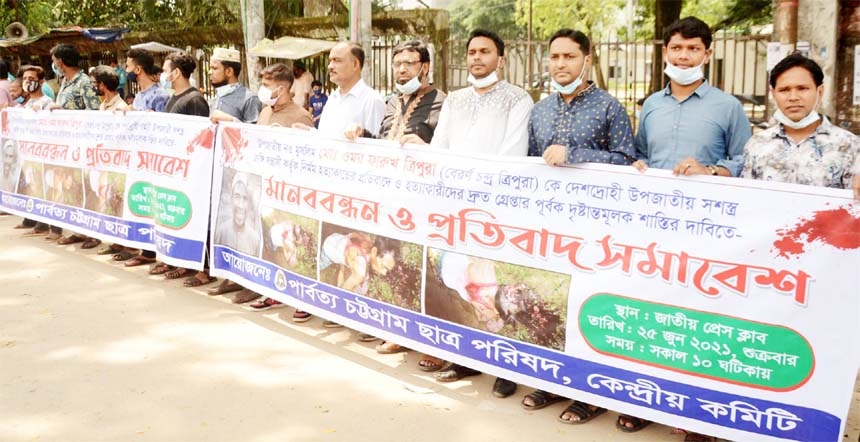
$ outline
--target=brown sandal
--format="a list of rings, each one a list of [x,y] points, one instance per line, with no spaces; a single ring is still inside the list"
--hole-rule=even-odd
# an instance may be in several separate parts
[[[141,255],[138,255],[126,261],[124,264],[127,267],[131,267],[138,266],[146,264],[151,264],[157,260],[154,258],[145,257]]]

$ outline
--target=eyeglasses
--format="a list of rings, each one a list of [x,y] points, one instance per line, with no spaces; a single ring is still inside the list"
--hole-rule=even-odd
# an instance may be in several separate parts
[[[409,68],[421,63],[420,59],[417,61],[408,61],[394,62],[393,61],[392,66],[394,69],[398,69],[402,66]]]

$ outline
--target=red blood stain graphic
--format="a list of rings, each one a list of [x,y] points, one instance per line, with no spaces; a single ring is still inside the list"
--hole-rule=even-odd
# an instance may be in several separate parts
[[[214,138],[215,132],[215,128],[211,126],[210,127],[203,129],[190,143],[187,147],[187,153],[192,154],[196,148],[211,149]]]
[[[224,163],[229,163],[232,161],[237,161],[242,158],[242,150],[248,145],[248,141],[244,139],[242,130],[240,128],[232,127],[225,127],[222,132],[223,137],[224,159]]]
[[[855,217],[845,208],[830,210],[816,211],[810,219],[801,219],[799,223],[790,229],[780,229],[776,232],[780,237],[773,244],[780,257],[788,258],[804,253],[804,245],[818,241],[841,250],[853,250],[860,249],[860,218]]]

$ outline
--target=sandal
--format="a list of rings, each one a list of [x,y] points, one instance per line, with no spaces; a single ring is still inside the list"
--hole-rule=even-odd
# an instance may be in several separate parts
[[[438,371],[446,365],[446,361],[426,354],[424,354],[418,362],[418,366],[419,370],[426,372],[434,372]]]
[[[115,261],[126,261],[132,258],[133,257],[138,256],[138,254],[129,250],[123,250],[113,255],[112,259]]]
[[[312,319],[312,315],[306,311],[296,310],[293,315],[292,317],[292,321],[297,323],[301,323],[306,322]]]
[[[150,269],[149,272],[150,275],[160,275],[175,269],[177,268],[160,261],[154,264]]]
[[[379,340],[379,338],[374,335],[366,333],[359,333],[358,340],[361,342],[373,342]]]
[[[110,255],[116,254],[124,250],[124,246],[116,244],[112,244],[95,252],[98,255],[105,255],[112,254]]]
[[[562,423],[576,425],[586,423],[606,412],[607,409],[575,400],[558,416],[558,421]],[[579,418],[578,420],[565,419],[563,416],[566,414],[570,414]]]
[[[217,278],[211,276],[205,273],[201,272],[197,274],[184,280],[183,285],[190,288],[208,284],[217,280]],[[205,280],[198,278],[202,274],[206,278]]]
[[[698,433],[681,430],[686,433],[685,436],[684,442],[716,442],[716,437],[702,434]]]
[[[526,395],[521,402],[521,407],[529,411],[542,409],[558,402],[566,401],[568,398],[541,390],[535,390],[535,391]],[[525,403],[526,398],[530,399],[532,403],[531,405]]]
[[[227,279],[225,279],[217,286],[206,291],[209,296],[215,296],[242,290],[242,286]]]
[[[186,268],[176,268],[169,271],[164,274],[165,279],[178,279],[186,276],[193,271]]]
[[[85,242],[85,237],[78,235],[74,234],[69,236],[62,236],[56,241],[60,245],[67,245],[74,244],[80,242]]]
[[[101,240],[94,238],[89,237],[85,240],[84,240],[82,246],[81,244],[81,249],[90,249],[95,247],[101,244],[102,242]]]
[[[140,255],[138,255],[126,261],[124,265],[127,267],[133,267],[153,263],[157,260],[155,258],[151,258]]]
[[[401,346],[398,344],[389,341],[385,341],[375,347],[376,352],[380,354],[395,354],[401,352],[405,352],[409,350],[405,347]]]
[[[621,431],[627,433],[632,433],[637,432],[643,429],[653,422],[648,420],[638,418],[634,416],[626,415],[621,414],[616,421],[616,428]],[[632,425],[632,428],[627,426],[624,421]]]
[[[470,376],[476,376],[482,374],[481,372],[467,367],[456,364],[452,364],[448,370],[437,372],[434,376],[437,382],[454,382]]]

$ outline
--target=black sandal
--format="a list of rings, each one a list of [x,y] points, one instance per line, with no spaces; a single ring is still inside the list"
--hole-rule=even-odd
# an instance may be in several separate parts
[[[558,417],[558,421],[567,424],[577,425],[586,423],[599,416],[607,411],[605,408],[593,406],[593,405],[578,401],[573,401]],[[564,413],[569,413],[580,418],[577,420],[563,419]]]
[[[616,421],[616,428],[621,431],[627,433],[632,433],[637,432],[643,429],[652,423],[652,421],[638,418],[634,416],[626,415],[621,414]],[[622,419],[633,425],[629,428],[622,420]]]
[[[556,403],[567,400],[566,398],[558,395],[541,390],[535,390],[535,391],[526,395],[521,402],[522,408],[532,411],[542,409]],[[525,398],[530,398],[533,404],[532,406],[525,403]]]

